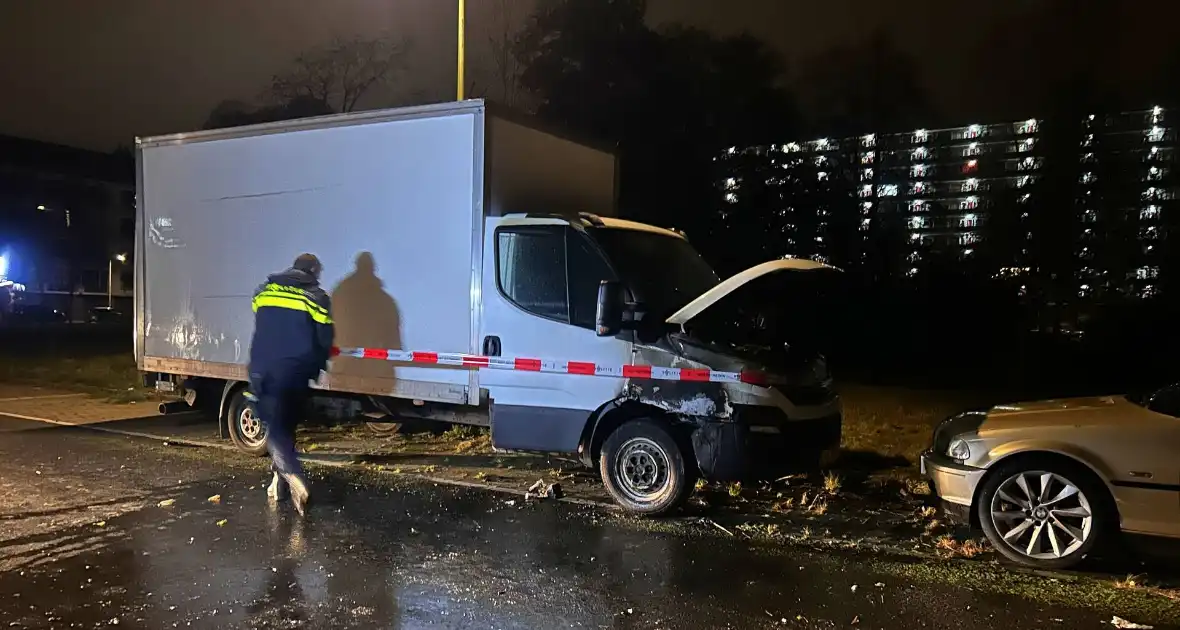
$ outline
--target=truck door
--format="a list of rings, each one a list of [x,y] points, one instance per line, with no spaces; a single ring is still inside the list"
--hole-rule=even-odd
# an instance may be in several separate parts
[[[586,235],[565,222],[503,224],[486,234],[483,292],[483,354],[519,359],[514,370],[487,369],[480,377],[481,386],[486,387],[492,400],[492,440],[498,448],[575,453],[587,417],[604,403],[619,396],[624,380],[584,374],[597,366],[621,366],[631,362],[631,343],[622,339],[597,336],[593,327],[599,282],[615,277],[602,255]],[[536,359],[544,362],[544,371],[537,371]]]

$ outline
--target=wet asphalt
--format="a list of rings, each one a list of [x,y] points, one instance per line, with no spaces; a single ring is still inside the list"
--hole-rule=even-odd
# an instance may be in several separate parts
[[[653,530],[605,509],[559,503],[529,503],[501,494],[336,469],[314,473],[314,504],[308,518],[298,518],[288,504],[271,505],[265,500],[266,462],[214,449],[191,448],[0,417],[0,628],[762,628],[1109,628],[1110,616],[1087,610],[1046,606],[1026,599],[878,575],[864,559],[800,551],[767,551],[733,539],[687,537]]]

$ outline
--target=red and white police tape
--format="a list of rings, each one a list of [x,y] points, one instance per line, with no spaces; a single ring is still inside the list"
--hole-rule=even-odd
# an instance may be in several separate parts
[[[364,359],[372,359],[403,363],[430,365],[440,365],[475,368],[637,379],[699,382],[742,383],[764,386],[770,384],[765,374],[756,371],[723,372],[706,369],[670,368],[645,365],[604,365],[591,362],[568,361],[513,357],[494,357],[456,353],[427,352],[374,348],[333,348],[333,356],[345,356]]]

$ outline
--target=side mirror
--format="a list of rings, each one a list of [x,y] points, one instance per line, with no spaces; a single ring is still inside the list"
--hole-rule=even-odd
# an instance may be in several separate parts
[[[603,280],[600,284],[598,291],[595,322],[597,335],[601,337],[614,336],[621,332],[624,306],[623,286],[620,282]]]

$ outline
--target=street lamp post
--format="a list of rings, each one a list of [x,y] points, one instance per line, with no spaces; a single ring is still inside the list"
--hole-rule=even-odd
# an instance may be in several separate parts
[[[118,254],[113,259],[108,261],[108,300],[107,309],[113,309],[113,266],[115,262],[124,263],[127,258],[125,254]]]
[[[457,45],[458,64],[457,67],[457,100],[462,101],[465,97],[465,28],[466,24],[465,13],[466,0],[458,0],[458,22]]]

